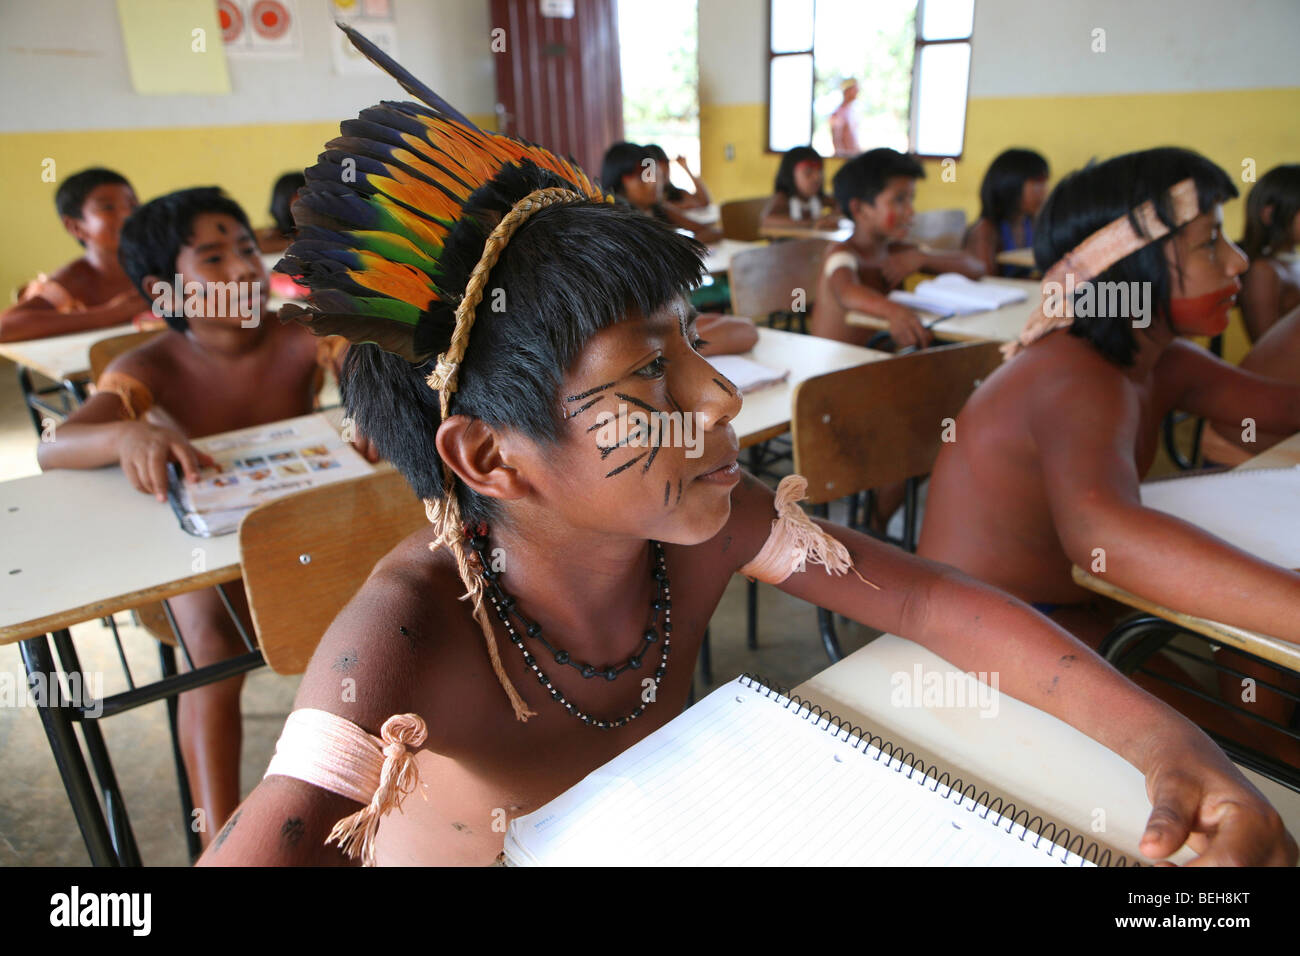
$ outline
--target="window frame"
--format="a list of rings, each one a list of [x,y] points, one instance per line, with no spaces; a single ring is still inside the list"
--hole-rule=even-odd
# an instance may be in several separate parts
[[[963,37],[928,40],[922,39],[920,34],[926,0],[917,0],[915,15],[915,34],[908,117],[908,137],[909,151],[919,159],[937,160],[948,159],[960,160],[964,152],[970,96],[970,76],[973,62],[974,6],[979,0],[972,0],[972,25],[969,33]],[[918,102],[918,72],[922,47],[965,43],[970,50],[967,67],[967,86],[962,126],[961,149],[955,154],[921,154],[915,152]],[[767,0],[768,61],[764,93],[766,114],[764,153],[771,155],[782,155],[781,151],[772,150],[772,110],[771,95],[772,69],[774,59],[793,56],[807,56],[811,57],[815,89],[817,73],[815,48],[817,0],[813,0],[813,45],[808,50],[773,51],[772,22],[773,0]],[[813,101],[810,97],[808,108],[809,145],[814,124]]]

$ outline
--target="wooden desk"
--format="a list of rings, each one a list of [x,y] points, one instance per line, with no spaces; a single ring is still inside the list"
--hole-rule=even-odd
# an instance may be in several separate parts
[[[0,356],[8,358],[16,364],[35,371],[55,382],[65,381],[89,375],[89,350],[92,345],[100,340],[137,331],[131,323],[121,325],[66,335],[18,342],[0,343]]]
[[[987,341],[1010,342],[1018,337],[1030,315],[1036,308],[1040,282],[1033,279],[1017,279],[996,277],[979,280],[986,283],[1023,288],[1029,299],[986,312],[942,318],[930,313],[919,312],[925,325],[930,328],[937,339],[943,341]],[[867,328],[888,330],[889,326],[887,320],[857,312],[849,312],[845,321],[850,325]]]
[[[923,674],[955,672],[959,669],[917,644],[887,633],[794,689],[796,693],[916,754],[924,760],[1030,810],[1082,834],[1086,842],[1099,841],[1132,859],[1151,810],[1141,773],[1115,753],[1061,721],[1005,694],[998,694],[987,718],[976,708],[897,707],[891,704],[899,674],[911,677],[919,665]],[[1243,768],[1242,772],[1278,810],[1292,835],[1300,834],[1300,795]],[[1171,859],[1184,863],[1194,855],[1186,847]]]
[[[892,357],[888,353],[807,335],[771,329],[759,326],[759,343],[745,357],[774,369],[790,369],[790,376],[783,382],[758,389],[744,395],[743,408],[732,423],[743,449],[789,431],[794,389],[799,383],[814,376]]]
[[[834,241],[843,241],[849,238],[853,232],[853,226],[851,220],[841,219],[839,227],[835,229],[819,229],[812,226],[776,226],[760,227],[759,233],[762,237],[770,239],[793,238],[813,238],[828,239]]]
[[[1033,269],[1036,265],[1032,248],[1021,248],[1017,249],[1004,250],[995,254],[995,262],[1000,264]]]
[[[712,275],[722,275],[728,272],[733,256],[740,252],[755,248],[765,247],[767,243],[728,239],[724,239],[707,246],[707,254],[705,258],[705,270]]]

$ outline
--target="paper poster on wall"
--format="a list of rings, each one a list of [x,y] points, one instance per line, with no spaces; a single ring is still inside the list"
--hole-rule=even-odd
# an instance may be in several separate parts
[[[329,10],[332,18],[346,22],[363,34],[379,48],[395,59],[400,59],[397,44],[397,32],[390,0],[329,0]],[[335,72],[342,75],[366,74],[377,69],[356,50],[341,31],[331,30],[331,51]]]
[[[117,8],[129,73],[134,91],[140,94],[224,94],[230,92],[225,52],[215,4],[210,0],[117,0]]]
[[[270,57],[293,58],[303,56],[301,29],[296,0],[217,0],[218,15],[227,54],[234,57]]]

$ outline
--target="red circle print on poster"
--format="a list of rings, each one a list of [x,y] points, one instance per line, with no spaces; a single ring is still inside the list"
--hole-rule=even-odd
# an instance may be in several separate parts
[[[272,40],[279,39],[287,33],[290,27],[290,14],[285,5],[277,0],[259,0],[252,6],[251,17],[254,31],[261,37]]]
[[[242,11],[232,0],[218,0],[218,17],[223,36],[223,41],[228,44],[239,40],[244,30],[244,19]]]

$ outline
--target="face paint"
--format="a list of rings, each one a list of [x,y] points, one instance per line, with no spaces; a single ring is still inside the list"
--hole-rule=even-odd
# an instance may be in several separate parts
[[[711,380],[721,388],[723,392],[730,396],[735,395],[733,388],[728,386],[727,384],[716,378]]]
[[[1172,326],[1179,334],[1212,336],[1222,333],[1228,325],[1228,314],[1234,303],[1233,297],[1240,290],[1240,282],[1235,282],[1202,295],[1188,298],[1171,298],[1169,311]]]

